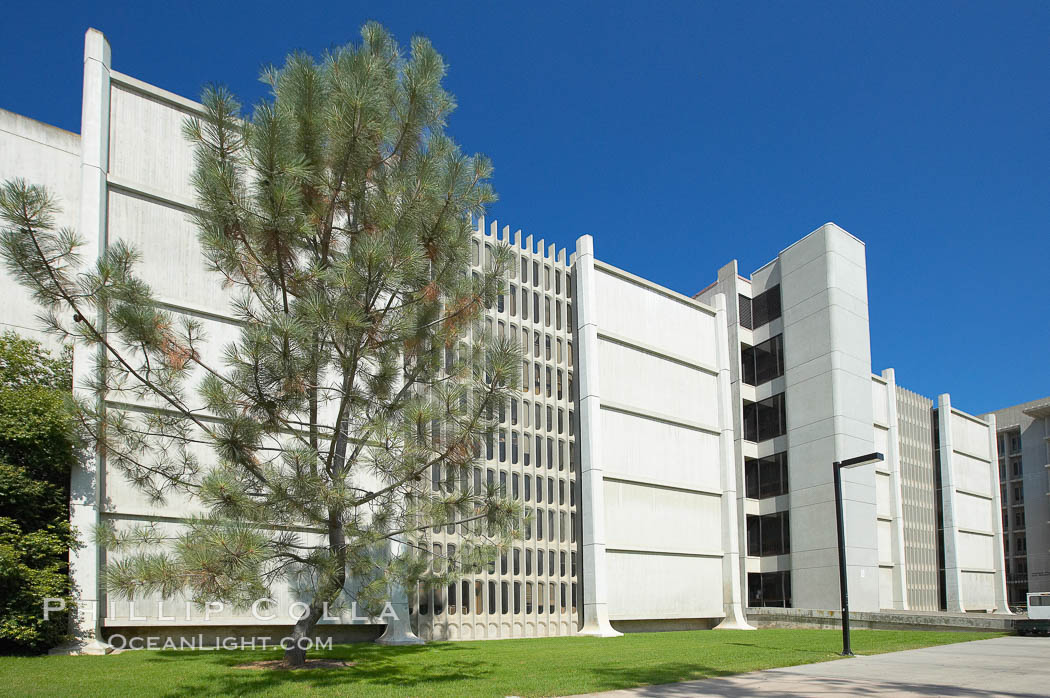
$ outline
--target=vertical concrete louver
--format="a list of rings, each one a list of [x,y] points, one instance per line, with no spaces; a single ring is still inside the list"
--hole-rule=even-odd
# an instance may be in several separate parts
[[[935,486],[933,451],[933,401],[898,385],[896,391],[903,510],[907,592],[910,610],[937,611],[939,604],[938,598],[937,527],[935,508],[938,493]]]

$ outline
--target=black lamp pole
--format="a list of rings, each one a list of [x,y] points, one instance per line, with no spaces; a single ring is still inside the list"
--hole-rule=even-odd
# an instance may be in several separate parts
[[[883,461],[883,454],[877,452],[833,463],[837,528],[837,540],[839,567],[840,598],[841,603],[843,647],[842,656],[854,656],[851,648],[847,575],[845,552],[845,543],[841,477],[841,470],[845,468]]]

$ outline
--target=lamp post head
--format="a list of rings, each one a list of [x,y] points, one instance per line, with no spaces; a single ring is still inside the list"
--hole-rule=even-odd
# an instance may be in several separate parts
[[[835,463],[835,468],[845,468],[869,464],[884,461],[884,454],[877,452],[867,454],[848,459]]]

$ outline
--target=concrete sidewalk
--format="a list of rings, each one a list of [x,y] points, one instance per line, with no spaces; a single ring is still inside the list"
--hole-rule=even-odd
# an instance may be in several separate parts
[[[947,696],[960,697],[1017,696],[1043,698],[1050,695],[1050,638],[1010,637],[970,642],[756,672],[720,679],[711,679],[592,694],[604,698],[650,696],[670,697],[687,696],[762,696],[773,697],[796,696]]]

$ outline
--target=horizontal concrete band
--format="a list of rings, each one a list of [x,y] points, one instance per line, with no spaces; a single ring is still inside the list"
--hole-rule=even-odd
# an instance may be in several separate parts
[[[629,474],[619,473],[608,470],[604,470],[603,480],[628,484],[651,487],[662,489],[679,491],[718,497],[722,496],[722,491],[690,483],[679,481],[662,480]]]
[[[627,547],[606,547],[606,553],[619,553],[649,555],[688,557],[717,558],[725,557],[723,553],[715,551],[694,551],[683,549],[663,548],[649,547],[645,548]]]
[[[111,191],[134,197],[141,198],[151,202],[192,213],[197,213],[201,211],[194,201],[176,196],[148,186],[111,174],[107,174],[107,185]]]
[[[128,521],[139,521],[147,523],[153,523],[190,524],[194,520],[187,517],[168,516],[159,514],[140,514],[101,510],[100,516],[111,519],[116,519]],[[273,531],[290,531],[308,533],[327,534],[327,528],[302,526],[275,525],[259,521],[259,525]]]
[[[660,349],[646,343],[604,330],[598,329],[598,339],[607,341],[663,359],[700,371],[717,376],[719,370],[711,365],[691,359],[687,357]]]
[[[959,494],[963,494],[974,497],[987,500],[993,500],[995,495],[991,494],[985,493],[962,488],[956,487],[955,492]]]
[[[167,104],[188,114],[202,117],[207,115],[203,105],[177,94],[167,91],[133,77],[110,69],[110,80],[112,84],[147,97]]]
[[[665,423],[671,425],[702,432],[717,436],[721,433],[716,427],[671,416],[642,408],[634,407],[608,401],[603,399],[600,403],[600,409],[609,410],[636,417]]]
[[[1002,614],[949,613],[940,611],[899,611],[886,610],[877,612],[850,611],[850,621],[853,628],[904,629],[910,628],[979,631],[1010,631],[1014,626],[1017,616]],[[747,607],[746,612],[749,623],[761,627],[837,627],[841,622],[841,611],[835,610],[759,607]]]
[[[699,301],[625,271],[600,260],[594,258],[594,269],[644,288],[670,299],[713,316],[717,313],[715,309]]]

